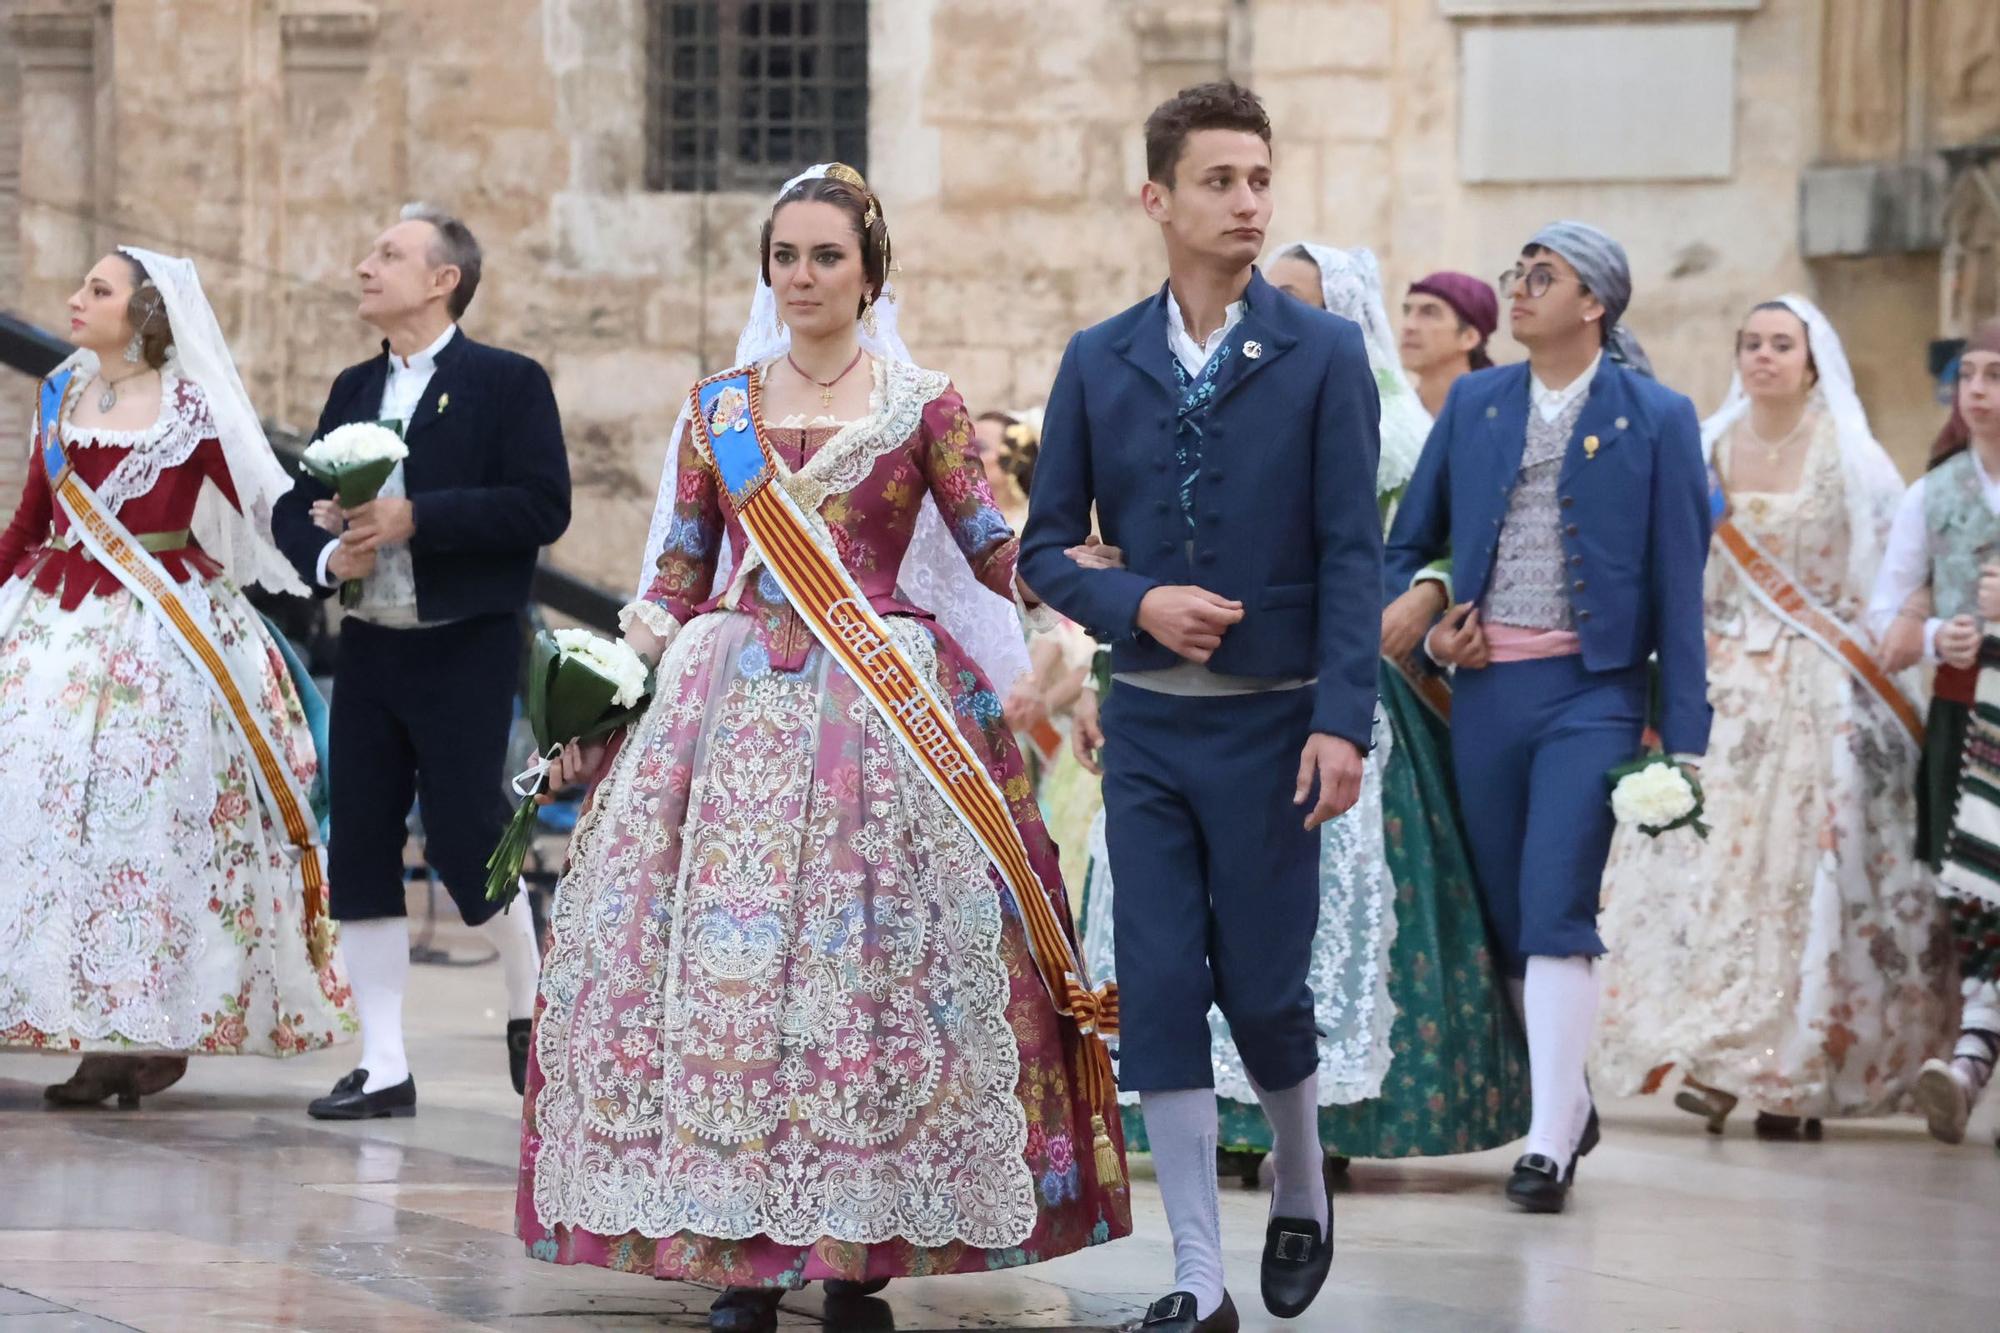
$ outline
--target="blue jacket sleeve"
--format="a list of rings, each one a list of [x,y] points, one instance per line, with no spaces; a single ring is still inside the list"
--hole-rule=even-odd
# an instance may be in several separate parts
[[[427,490],[413,499],[417,527],[410,544],[413,551],[514,551],[551,545],[564,533],[570,521],[571,481],[557,403],[548,376],[540,365],[523,359],[518,364],[502,427],[506,434],[495,442],[503,464],[499,484]]]
[[[1401,500],[1388,537],[1385,553],[1383,599],[1385,605],[1411,587],[1414,578],[1450,551],[1451,515],[1449,493],[1449,459],[1457,395],[1455,384],[1432,429]]]
[[[1064,551],[1083,542],[1092,530],[1092,506],[1097,500],[1091,462],[1091,439],[1077,334],[1066,348],[1046,407],[1019,564],[1020,576],[1035,596],[1077,622],[1102,643],[1127,638],[1135,634],[1138,606],[1157,581],[1128,570],[1092,570],[1079,567]]]
[[[1707,748],[1712,712],[1707,695],[1703,582],[1711,532],[1709,497],[1696,416],[1690,401],[1676,393],[1665,416],[1653,478],[1651,526],[1654,539],[1649,571],[1662,683],[1661,740],[1668,753],[1701,755]]]
[[[1346,325],[1332,353],[1327,376],[1321,388],[1314,427],[1314,523],[1318,557],[1317,586],[1318,678],[1311,730],[1345,738],[1365,752],[1371,745],[1380,643],[1382,540],[1376,485],[1380,444],[1378,392],[1358,326]]]

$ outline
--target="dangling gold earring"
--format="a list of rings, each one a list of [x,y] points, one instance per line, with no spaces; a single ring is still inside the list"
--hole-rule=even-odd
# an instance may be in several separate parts
[[[874,301],[870,301],[864,307],[860,322],[863,330],[866,335],[872,338],[878,336],[878,328]]]

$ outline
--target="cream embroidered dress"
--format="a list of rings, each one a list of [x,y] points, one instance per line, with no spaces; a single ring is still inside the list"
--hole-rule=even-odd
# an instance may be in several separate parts
[[[1948,1040],[1954,1015],[1949,939],[1931,876],[1913,855],[1915,754],[1891,712],[1828,651],[1782,623],[1746,590],[1730,561],[1718,552],[1707,565],[1706,596],[1713,734],[1702,772],[1710,837],[1661,837],[1621,829],[1607,866],[1600,926],[1607,946],[1596,1067],[1597,1091],[1616,1096],[1652,1089],[1668,1066],[1773,1113],[1812,1117],[1875,1115],[1897,1110],[1926,1057]],[[1850,512],[1833,420],[1816,398],[1802,484],[1791,494],[1731,494],[1731,517],[1821,603],[1849,626],[1860,626],[1869,588],[1854,585],[1848,551]],[[1716,463],[1726,477],[1730,453],[1746,444],[1747,418],[1718,441]]]

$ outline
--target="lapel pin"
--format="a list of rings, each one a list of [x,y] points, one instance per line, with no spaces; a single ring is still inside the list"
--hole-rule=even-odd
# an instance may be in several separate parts
[[[438,405],[438,410],[441,415],[449,406],[450,400],[450,395],[446,393],[441,395]]]
[[[1600,447],[1599,437],[1593,434],[1586,437],[1583,442],[1583,449],[1587,459],[1593,459]]]
[[[1260,342],[1252,339],[1243,343],[1243,352],[1247,359],[1254,360],[1260,358],[1263,353],[1263,348]]]

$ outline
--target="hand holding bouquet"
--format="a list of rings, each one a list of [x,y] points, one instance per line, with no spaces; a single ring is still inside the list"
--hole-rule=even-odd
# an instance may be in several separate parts
[[[538,632],[531,648],[525,704],[526,718],[538,748],[535,762],[514,780],[514,789],[523,799],[488,864],[487,896],[488,900],[507,903],[518,893],[520,871],[533,835],[539,796],[545,788],[550,761],[571,742],[589,740],[618,729],[642,712],[652,687],[651,673],[644,659],[627,645],[579,628]]]
[[[1703,839],[1710,832],[1701,819],[1704,809],[1702,790],[1694,774],[1684,765],[1666,755],[1654,753],[1612,770],[1608,776],[1612,785],[1611,804],[1618,824],[1635,826],[1652,838],[1681,827],[1691,827]]]
[[[389,424],[353,423],[336,428],[307,446],[300,461],[305,472],[335,493],[341,510],[353,510],[374,500],[398,464],[407,457],[408,449],[399,431]],[[342,584],[340,599],[344,607],[357,606],[361,593],[360,580],[349,580]]]

